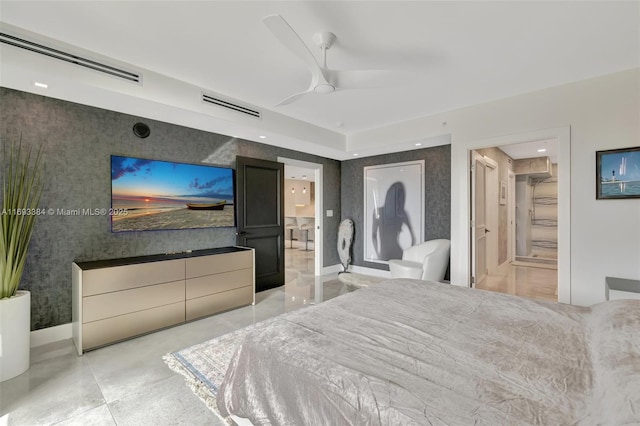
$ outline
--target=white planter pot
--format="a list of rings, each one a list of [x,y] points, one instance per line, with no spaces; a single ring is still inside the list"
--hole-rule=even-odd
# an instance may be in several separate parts
[[[0,382],[8,380],[21,374],[27,370],[30,364],[30,292],[26,291],[18,291],[15,296],[10,298],[0,299]]]

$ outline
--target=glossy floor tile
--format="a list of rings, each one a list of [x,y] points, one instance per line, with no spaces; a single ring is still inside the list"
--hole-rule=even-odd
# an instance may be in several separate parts
[[[0,384],[0,425],[167,425],[225,425],[190,390],[183,377],[170,370],[162,359],[164,355],[207,340],[271,317],[333,298],[346,291],[335,274],[319,277],[314,276],[314,250],[304,251],[304,243],[294,242],[294,248],[285,252],[286,269],[284,286],[256,294],[256,306],[248,306],[88,352],[81,357],[77,357],[71,339],[32,349],[31,367],[26,373]]]
[[[5,421],[10,425],[54,424],[104,404],[103,395],[93,374],[87,357],[77,357],[70,340],[32,349],[32,364],[28,371],[17,377],[0,384],[0,425]]]
[[[496,274],[487,276],[483,281],[476,285],[476,288],[526,297],[540,300],[553,301],[557,301],[557,270],[544,267],[519,266],[519,265],[505,265],[499,268]]]

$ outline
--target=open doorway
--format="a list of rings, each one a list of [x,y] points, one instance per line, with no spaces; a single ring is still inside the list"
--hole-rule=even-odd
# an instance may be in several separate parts
[[[284,189],[285,211],[285,269],[311,276],[318,276],[322,274],[323,257],[322,220],[322,190],[322,165],[288,158],[279,157],[278,161],[285,164],[285,185]]]
[[[472,225],[471,250],[472,285],[477,288],[524,296],[542,300],[558,301],[558,275],[557,270],[558,248],[558,141],[554,138],[529,142],[496,146],[471,151],[471,221]]]
[[[286,282],[305,276],[311,277],[315,276],[315,248],[316,244],[315,229],[316,218],[315,213],[316,189],[313,170],[285,164],[284,206],[285,222],[285,266]]]
[[[557,139],[558,143],[558,268],[558,302],[570,304],[572,284],[571,279],[571,182],[570,178],[571,156],[571,127],[563,126],[481,139],[460,141],[451,145],[451,175],[452,179],[451,194],[451,285],[470,287],[471,271],[471,231],[469,214],[471,207],[469,154],[471,150],[548,139]]]

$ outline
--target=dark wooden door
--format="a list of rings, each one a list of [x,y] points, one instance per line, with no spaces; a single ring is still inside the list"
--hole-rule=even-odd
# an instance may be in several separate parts
[[[255,248],[256,292],[284,285],[284,164],[276,162],[245,157],[237,157],[236,164],[237,190],[237,245]]]

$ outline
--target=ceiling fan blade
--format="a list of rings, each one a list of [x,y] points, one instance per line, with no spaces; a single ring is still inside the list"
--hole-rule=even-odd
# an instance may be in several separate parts
[[[321,69],[314,56],[299,36],[282,16],[276,14],[267,16],[262,21],[267,27],[282,44],[304,62],[305,62],[311,71],[314,78],[320,81],[326,81]]]
[[[339,89],[364,89],[387,88],[399,87],[409,85],[414,81],[417,75],[411,72],[390,70],[325,70],[329,82]]]
[[[286,98],[276,105],[276,107],[281,106],[287,105],[310,93],[313,93],[313,89],[310,89],[305,91],[297,93]]]

